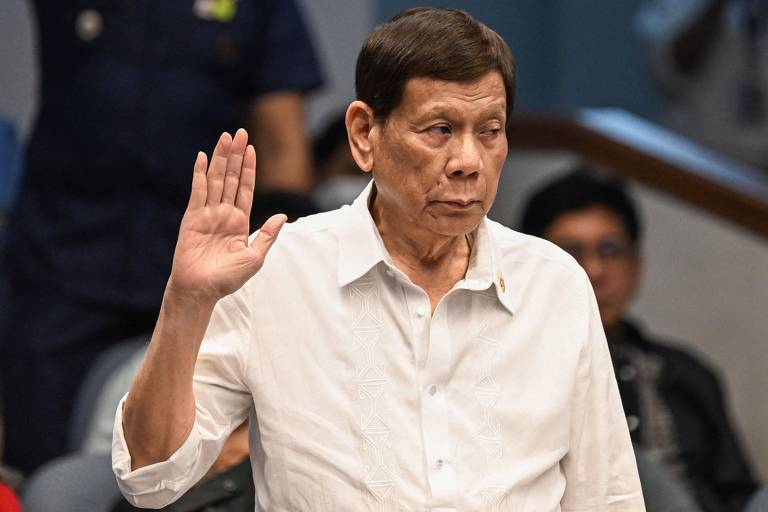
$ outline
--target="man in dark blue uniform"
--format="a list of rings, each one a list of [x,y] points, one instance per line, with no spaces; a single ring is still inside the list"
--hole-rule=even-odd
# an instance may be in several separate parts
[[[35,1],[42,75],[39,114],[27,155],[27,165],[17,204],[10,223],[8,256],[12,293],[9,327],[0,346],[6,422],[6,462],[27,472],[67,449],[68,420],[80,378],[97,355],[111,344],[152,329],[170,268],[174,244],[189,192],[191,156],[204,149],[222,132],[247,127],[261,156],[257,187],[298,198],[310,191],[310,169],[302,117],[303,93],[319,85],[322,79],[306,30],[292,0],[195,0],[164,2],[144,0],[71,0],[67,2]]]

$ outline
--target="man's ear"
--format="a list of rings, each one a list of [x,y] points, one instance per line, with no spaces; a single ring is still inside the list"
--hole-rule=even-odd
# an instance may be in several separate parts
[[[370,172],[373,168],[374,160],[374,150],[372,138],[376,122],[373,110],[365,102],[359,101],[353,101],[349,106],[346,113],[345,121],[352,155],[359,168],[366,172]]]

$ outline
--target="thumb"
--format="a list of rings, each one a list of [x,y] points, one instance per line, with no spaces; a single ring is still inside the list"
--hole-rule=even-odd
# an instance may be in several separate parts
[[[253,240],[250,245],[257,253],[260,260],[264,258],[271,247],[276,240],[279,233],[287,220],[286,214],[276,214],[269,218],[263,225],[256,236]]]

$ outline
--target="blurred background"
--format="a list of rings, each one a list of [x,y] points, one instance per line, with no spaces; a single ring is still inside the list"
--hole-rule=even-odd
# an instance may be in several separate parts
[[[308,131],[313,137],[353,98],[354,64],[361,43],[373,27],[406,7],[417,5],[453,6],[469,11],[505,37],[518,61],[519,76],[517,112],[521,116],[511,135],[509,157],[492,217],[515,229],[522,197],[581,158],[629,178],[645,224],[645,280],[632,313],[660,336],[679,342],[719,370],[733,417],[747,453],[762,479],[768,475],[768,315],[768,234],[765,172],[740,157],[690,146],[663,130],[669,91],[659,80],[639,16],[641,0],[496,0],[437,2],[394,0],[300,0],[325,76],[325,86],[308,97]],[[21,0],[0,1],[0,116],[10,121],[22,146],[31,131],[36,107],[37,76],[34,26],[28,2]],[[15,175],[12,170],[0,180],[4,201],[10,201]]]

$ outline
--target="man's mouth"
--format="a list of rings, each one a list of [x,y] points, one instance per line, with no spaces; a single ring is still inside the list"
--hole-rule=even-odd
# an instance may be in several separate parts
[[[468,199],[442,199],[444,200],[435,201],[433,202],[439,203],[451,208],[458,209],[467,209],[473,206],[480,201]]]

